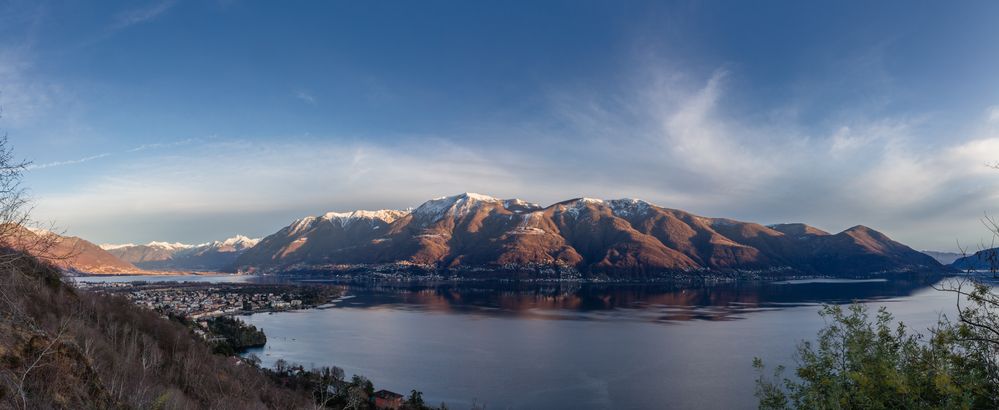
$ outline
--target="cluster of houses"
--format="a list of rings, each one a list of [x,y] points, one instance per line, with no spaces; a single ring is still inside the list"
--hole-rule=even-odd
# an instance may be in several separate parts
[[[187,286],[169,287],[134,287],[129,284],[115,283],[100,287],[123,294],[135,304],[167,314],[174,314],[184,316],[194,320],[205,318],[259,311],[288,310],[302,308],[303,302],[299,299],[292,299],[289,295],[277,293],[256,293],[244,290],[238,291],[223,287],[191,287]]]

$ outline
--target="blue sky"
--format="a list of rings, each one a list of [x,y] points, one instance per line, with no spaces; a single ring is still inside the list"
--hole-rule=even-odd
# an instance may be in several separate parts
[[[977,220],[986,212],[999,212],[999,172],[984,165],[999,158],[999,27],[995,2],[967,2],[958,7],[940,2],[539,2],[264,2],[180,1],[88,2],[13,1],[0,3],[0,123],[19,154],[35,162],[25,179],[36,202],[35,216],[95,242],[204,241],[238,234],[269,235],[295,218],[332,210],[411,207],[433,197],[469,191],[546,203],[573,197],[636,197],[701,214],[770,223],[800,220],[835,232],[856,224],[869,225],[918,248],[953,249],[956,240],[972,245],[987,235]]]

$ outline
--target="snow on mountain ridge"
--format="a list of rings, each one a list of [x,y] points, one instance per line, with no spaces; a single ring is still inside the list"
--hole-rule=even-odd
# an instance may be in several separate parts
[[[100,244],[99,247],[105,250],[111,250],[131,247],[138,246],[132,243],[120,244],[114,244],[106,243],[104,244]]]
[[[304,230],[310,228],[314,222],[321,218],[314,216],[309,216],[294,221],[291,225],[289,225],[290,230],[290,234],[295,234],[299,233]]]
[[[251,238],[238,234],[220,241],[219,240],[202,243],[195,246],[190,246],[193,248],[217,248],[232,247],[238,250],[246,249],[255,246],[263,238]]]
[[[238,234],[233,237],[228,238],[222,241],[222,245],[229,246],[239,245],[241,244],[247,247],[251,247],[257,244],[262,238],[250,238],[243,235]]]
[[[403,211],[383,209],[378,211],[359,210],[348,212],[329,212],[323,215],[324,219],[338,223],[341,227],[345,227],[355,221],[364,219],[372,221],[379,220],[387,223],[391,223],[409,213],[408,211]]]
[[[527,212],[532,212],[539,211],[543,209],[540,205],[515,198],[516,199],[508,199],[503,201],[503,206],[508,210],[512,211],[516,213]]]
[[[438,221],[450,212],[455,216],[461,216],[465,215],[476,208],[481,202],[502,203],[502,201],[489,196],[468,192],[457,195],[436,198],[426,202],[418,207],[413,213],[414,216],[424,219],[424,223],[432,223]]]
[[[476,193],[466,192],[455,196],[462,197],[475,200],[480,201],[492,202],[499,201],[498,199],[490,196]],[[443,199],[442,197],[437,199]]]
[[[578,218],[581,210],[587,206],[592,204],[597,205],[601,205],[605,203],[604,200],[595,198],[581,197],[566,201],[556,204],[561,211],[570,215],[574,218]]]
[[[627,217],[644,215],[649,210],[652,205],[649,203],[643,200],[631,198],[624,198],[622,199],[609,200],[605,202],[610,205],[613,213],[618,216]]]
[[[176,242],[172,243],[168,242],[153,241],[146,244],[146,246],[160,248],[169,250],[188,249],[195,247],[197,245],[183,244],[185,243]]]
[[[100,247],[105,250],[111,250],[142,246],[170,251],[188,250],[198,248],[233,246],[241,249],[255,246],[260,240],[260,238],[250,238],[243,235],[238,235],[219,241],[220,240],[206,242],[195,245],[178,242],[152,241],[143,245],[137,245],[133,243],[119,244],[101,244]]]

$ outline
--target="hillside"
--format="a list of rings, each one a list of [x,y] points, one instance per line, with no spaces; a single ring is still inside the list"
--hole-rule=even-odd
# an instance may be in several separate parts
[[[996,268],[999,268],[999,248],[992,248],[979,251],[972,255],[962,257],[955,260],[950,266],[956,269],[963,270],[988,270]]]
[[[213,408],[217,409],[312,408],[310,394],[278,386],[255,367],[240,363],[233,358],[212,354],[208,345],[196,339],[189,328],[151,311],[134,306],[124,299],[93,294],[71,288],[62,282],[58,268],[20,254],[5,252],[0,257],[0,282],[4,297],[0,302],[0,371],[5,377],[0,380],[0,408],[109,409],[149,408],[170,409]]]
[[[517,199],[505,200],[469,193],[431,200],[410,211],[358,211],[303,218],[263,239],[237,258],[235,265],[238,270],[273,272],[333,269],[340,267],[388,264],[411,264],[438,269],[515,271],[568,268],[586,274],[631,277],[683,272],[744,270],[831,275],[850,275],[943,268],[932,258],[907,247],[868,227],[856,226],[834,235],[804,224],[763,225],[720,218],[708,218],[634,199],[607,200],[578,198],[544,207]]]
[[[14,229],[10,234],[18,243],[25,244],[24,248],[32,249],[36,255],[45,259],[66,271],[73,273],[104,274],[118,274],[141,273],[142,269],[120,259],[94,244],[81,238],[70,236],[63,236],[52,232],[19,227]]]

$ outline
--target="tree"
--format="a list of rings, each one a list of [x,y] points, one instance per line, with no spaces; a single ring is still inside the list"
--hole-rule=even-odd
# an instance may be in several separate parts
[[[783,368],[779,367],[769,377],[760,358],[754,359],[754,366],[762,373],[757,382],[756,396],[762,409],[868,409],[995,408],[999,403],[992,393],[997,385],[986,376],[990,371],[988,364],[977,360],[975,355],[968,354],[976,349],[973,342],[960,338],[964,327],[942,321],[927,342],[920,333],[911,332],[903,323],[894,323],[891,315],[882,307],[873,319],[864,305],[854,304],[846,310],[839,306],[825,306],[820,313],[829,323],[821,330],[815,343],[803,342],[797,351],[795,379],[783,377]]]
[[[422,392],[412,389],[410,395],[404,404],[404,408],[408,409],[417,410],[422,410],[427,408],[427,407],[424,401]]]
[[[999,386],[999,295],[993,292],[992,283],[984,281],[980,273],[969,270],[963,278],[950,281],[937,289],[957,294],[958,323],[952,326],[955,340],[965,346],[967,357],[984,364],[987,371],[985,376],[993,386]],[[994,246],[999,236],[999,220],[986,214],[981,221],[983,225],[991,235],[991,242],[993,246],[986,248],[983,243],[979,255],[985,261],[992,280],[996,279],[999,272],[999,248]],[[999,161],[986,165],[999,170]]]
[[[338,401],[342,392],[340,390],[344,382],[344,372],[340,367],[324,367],[317,369],[313,369],[310,373],[316,375],[317,379],[313,391],[313,395],[315,399],[316,408],[325,408],[331,406],[334,402]]]
[[[30,206],[21,183],[24,172],[31,163],[16,158],[7,138],[4,134],[0,139],[0,270],[11,273],[0,278],[0,316],[33,330],[38,334],[29,343],[25,359],[0,368],[0,397],[4,396],[4,387],[14,391],[18,397],[17,405],[24,409],[30,406],[27,384],[32,373],[44,366],[63,344],[69,321],[63,320],[56,328],[46,329],[38,324],[27,311],[28,307],[22,295],[38,283],[23,275],[23,270],[32,268],[34,260],[30,255],[46,254],[55,242],[56,235],[34,234],[27,230],[32,224],[30,217]],[[48,270],[35,271],[45,273],[45,283],[50,286],[59,284],[59,274]]]
[[[17,241],[22,236],[18,234],[21,227],[27,226],[30,221],[30,207],[23,188],[21,184],[24,171],[28,168],[30,162],[16,159],[5,134],[0,139],[0,245],[6,248],[17,249],[21,247]]]
[[[806,341],[800,345],[796,359],[795,379],[783,377],[784,368],[780,365],[769,376],[761,359],[754,359],[753,365],[760,373],[756,386],[759,407],[765,409],[807,408],[812,409],[921,408],[999,408],[999,297],[985,281],[988,277],[970,271],[965,277],[944,283],[936,289],[956,293],[958,318],[952,322],[945,315],[931,331],[928,340],[899,323],[893,328],[891,315],[882,307],[873,321],[864,306],[852,305],[846,313],[838,306],[825,306],[820,314],[828,320],[815,345]],[[983,246],[984,259],[990,262],[991,279],[996,279],[999,248]],[[982,222],[991,234],[993,245],[999,236],[999,222],[987,215]],[[999,162],[988,165],[999,170]]]

